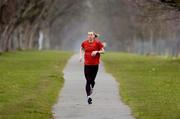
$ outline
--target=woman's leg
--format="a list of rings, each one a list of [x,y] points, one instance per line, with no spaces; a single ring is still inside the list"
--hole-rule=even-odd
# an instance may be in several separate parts
[[[95,79],[98,69],[98,65],[85,65],[84,68],[84,72],[86,80],[86,91],[88,99],[88,104],[92,104],[92,100],[90,96],[92,92],[92,88],[94,87],[95,83]]]
[[[91,94],[91,90],[90,83],[91,85],[91,80],[87,80],[86,83],[86,92],[87,96],[90,96]]]
[[[93,65],[91,75],[91,87],[94,88],[96,76],[98,71],[98,67],[100,66],[97,65]]]
[[[86,92],[88,97],[91,93],[91,88],[94,88],[96,75],[97,75],[98,67],[98,65],[85,65],[84,70],[84,72],[86,80]]]
[[[91,67],[89,65],[85,65],[84,68],[84,72],[86,80],[86,92],[87,96],[90,96],[91,92],[90,94],[91,90],[90,86],[91,84]]]

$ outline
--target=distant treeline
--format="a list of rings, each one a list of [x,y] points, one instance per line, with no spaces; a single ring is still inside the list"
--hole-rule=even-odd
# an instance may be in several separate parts
[[[107,42],[107,47],[110,50],[124,51],[145,54],[154,54],[178,56],[180,53],[180,23],[180,13],[179,9],[180,5],[180,0],[109,0],[105,1],[89,0],[0,0],[0,52],[15,50],[34,49],[38,48],[38,41],[40,36],[39,33],[43,34],[43,48],[46,49],[52,48],[53,49],[68,49],[72,50],[73,46],[79,47],[79,44],[88,30],[95,30],[101,33],[101,38]]]
[[[38,43],[39,31],[48,28],[48,24],[50,16],[49,15],[49,10],[54,0],[1,0],[0,3],[0,52],[14,50],[20,49],[19,50],[36,48]]]
[[[167,3],[172,6],[177,7],[180,11],[180,0],[159,0],[162,2]]]

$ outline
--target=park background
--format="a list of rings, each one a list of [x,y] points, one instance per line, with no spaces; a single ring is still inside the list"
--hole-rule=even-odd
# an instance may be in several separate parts
[[[123,97],[123,101],[130,106],[135,117],[139,119],[180,119],[180,83],[179,79],[180,63],[179,57],[180,51],[180,0],[1,0],[0,3],[0,97],[0,118],[5,119],[22,119],[26,118],[39,119],[52,118],[51,108],[57,99],[58,93],[63,85],[64,80],[62,71],[67,61],[73,53],[77,53],[81,43],[87,36],[87,32],[93,30],[100,34],[100,39],[107,44],[106,50],[106,54],[102,56],[102,60],[104,61],[107,71],[113,75],[121,85],[120,95]]]

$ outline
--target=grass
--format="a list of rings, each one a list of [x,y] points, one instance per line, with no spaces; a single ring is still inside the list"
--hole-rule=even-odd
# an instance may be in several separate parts
[[[67,60],[70,57],[71,53],[55,51],[26,51],[23,52],[4,53],[0,55],[0,119],[48,119],[52,118],[52,105],[56,102],[58,95],[59,91],[63,84],[63,75],[62,71]]]
[[[120,93],[124,102],[128,104],[132,110],[133,115],[138,119],[180,119],[180,59],[176,59],[176,60],[159,57],[151,56],[143,56],[131,54],[119,53],[108,53],[103,56],[103,61],[105,62],[106,70],[112,74],[116,78],[119,83]]]

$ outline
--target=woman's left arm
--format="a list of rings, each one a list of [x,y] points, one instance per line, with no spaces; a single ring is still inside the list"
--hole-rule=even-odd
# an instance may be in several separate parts
[[[100,48],[102,49],[98,51],[93,51],[91,54],[91,56],[95,56],[97,53],[102,54],[104,54],[105,51],[104,48]]]
[[[100,48],[102,49],[97,52],[100,54],[104,54],[105,52],[104,48]]]
[[[94,51],[91,53],[91,56],[94,56],[99,53],[100,54],[104,54],[105,52],[105,48],[104,50],[105,45],[100,42],[98,42],[99,44],[98,43],[100,50]]]

